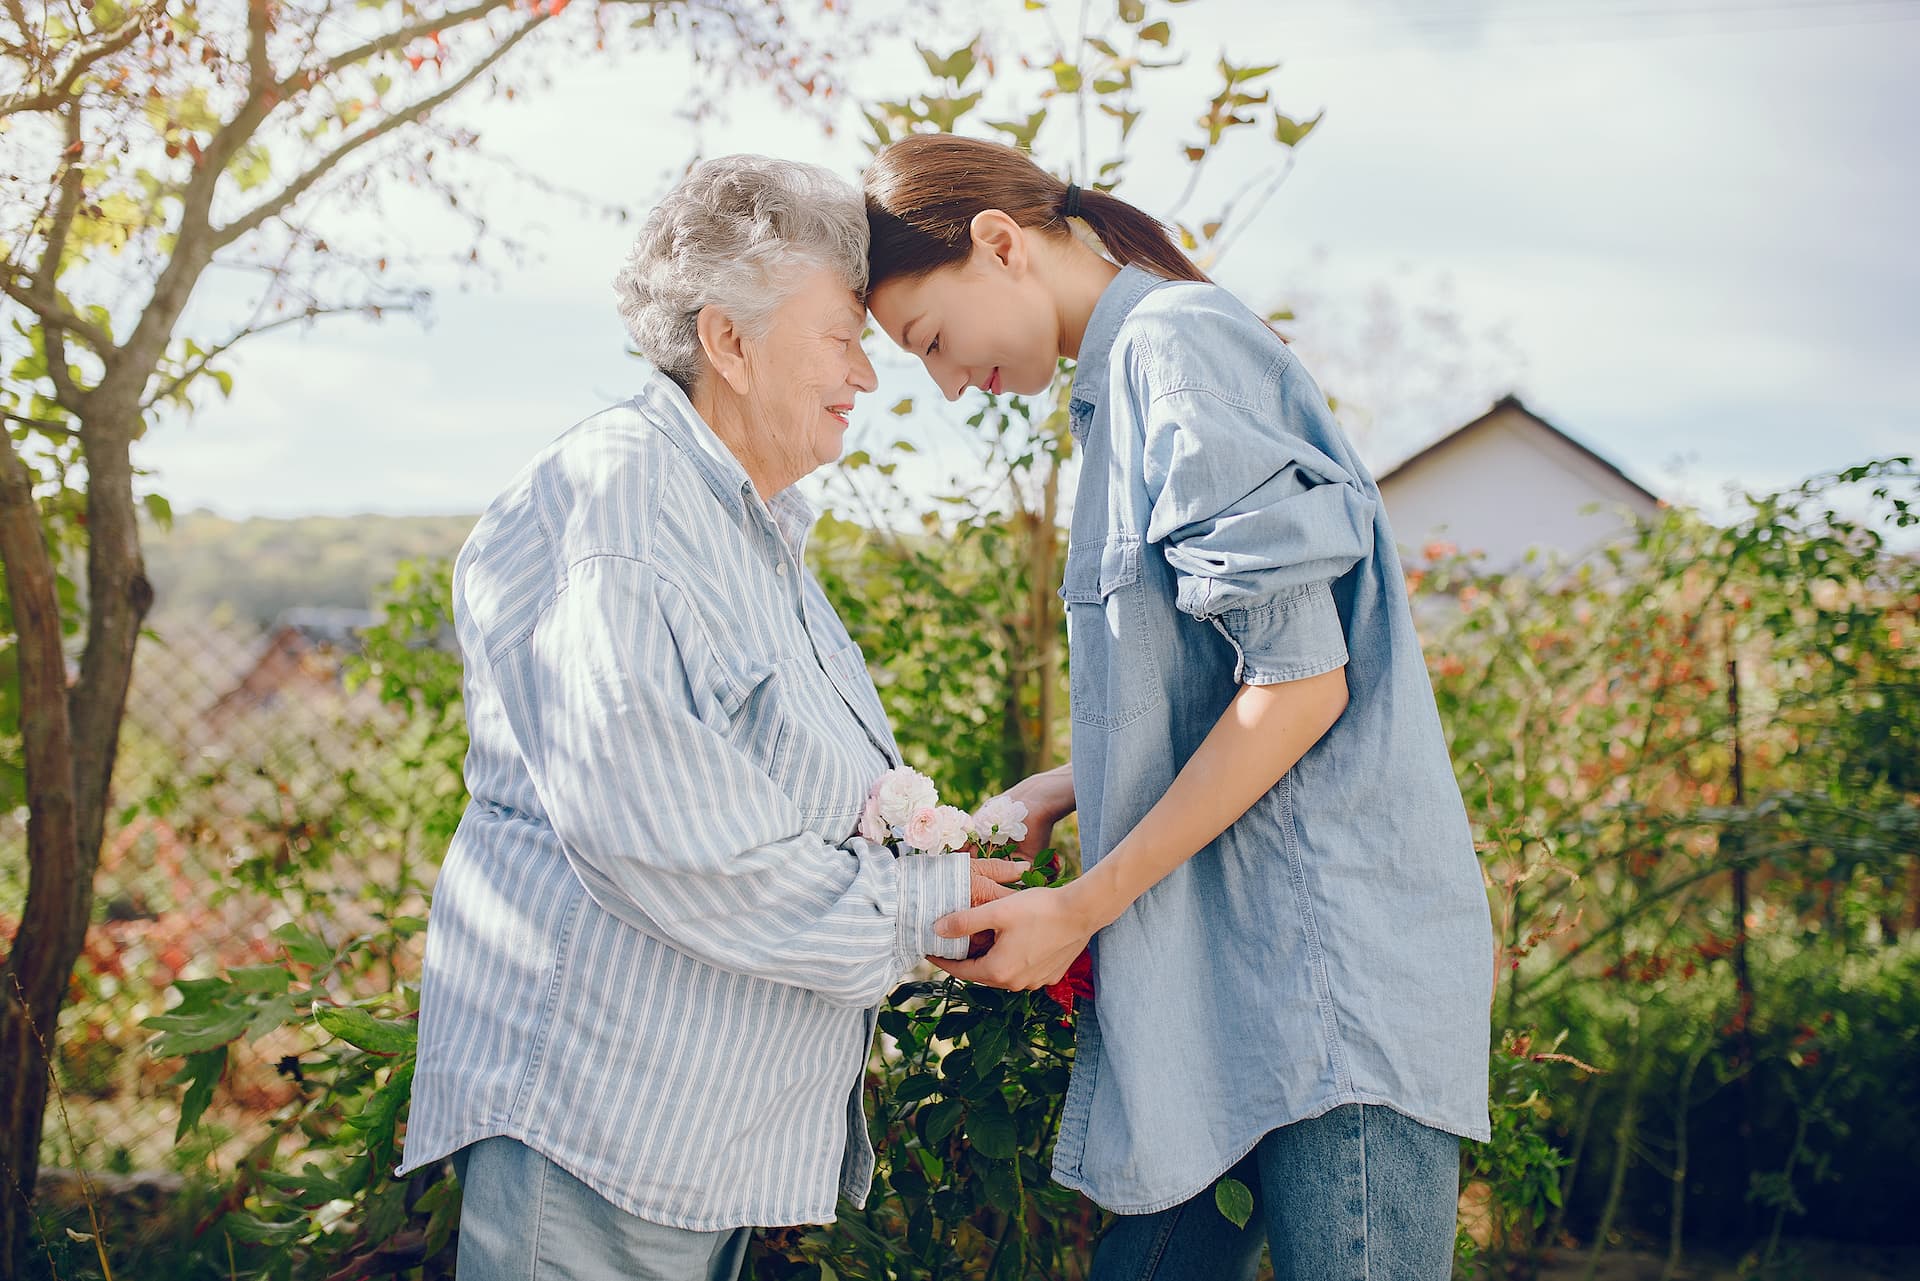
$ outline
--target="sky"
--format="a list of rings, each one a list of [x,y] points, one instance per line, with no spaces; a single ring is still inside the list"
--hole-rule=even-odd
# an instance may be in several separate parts
[[[1287,331],[1306,364],[1346,406],[1363,455],[1377,473],[1510,393],[1665,497],[1717,507],[1731,489],[1765,490],[1867,458],[1920,447],[1920,174],[1912,137],[1920,116],[1920,0],[1302,0],[1206,0],[1173,6],[1149,0],[1190,56],[1141,95],[1149,119],[1122,192],[1150,210],[1179,182],[1178,136],[1210,89],[1217,54],[1283,62],[1267,83],[1289,115],[1326,114],[1287,177],[1214,274],[1259,309],[1293,308]],[[645,368],[631,355],[609,289],[635,225],[506,179],[487,179],[478,195],[494,220],[533,247],[528,261],[484,275],[425,271],[434,295],[428,319],[339,320],[273,333],[235,354],[233,396],[151,430],[135,458],[178,511],[204,507],[226,515],[478,512],[553,435],[635,390]],[[750,88],[729,93],[721,117],[696,124],[681,116],[697,73],[665,51],[547,65],[509,102],[474,103],[460,114],[494,155],[639,218],[693,155],[753,150],[826,164],[854,179],[865,156],[857,118],[844,113],[834,134]],[[917,482],[936,488],[967,406],[945,406],[922,372],[874,335],[883,385],[858,408],[850,446],[904,434],[927,450]],[[1013,0],[928,9],[913,33],[944,51],[991,17],[996,48],[1042,51],[1049,14],[1023,15]],[[913,54],[892,38],[844,69],[855,94],[882,98],[926,87]],[[381,210],[381,233],[426,251],[454,244],[446,217],[404,197]],[[1250,142],[1195,198],[1195,213],[1271,162],[1274,149]],[[232,302],[216,279],[187,321],[215,327]],[[1042,135],[1042,158],[1064,169],[1073,158]],[[902,396],[917,400],[908,420],[885,415]],[[854,14],[888,10],[880,0],[854,0]]]

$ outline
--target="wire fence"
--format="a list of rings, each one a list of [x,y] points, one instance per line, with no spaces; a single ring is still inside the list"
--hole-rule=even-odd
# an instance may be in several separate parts
[[[349,611],[304,611],[286,616],[267,633],[203,622],[163,624],[141,642],[115,772],[114,802],[95,880],[95,908],[53,1049],[56,1096],[48,1110],[41,1164],[113,1172],[178,1170],[246,1150],[266,1131],[268,1117],[294,1098],[301,1038],[276,1032],[238,1046],[198,1135],[176,1142],[181,1094],[169,1081],[179,1063],[153,1058],[143,1020],[165,1010],[174,984],[278,959],[273,928],[295,918],[345,939],[372,929],[377,913],[425,909],[418,873],[431,880],[431,861],[416,857],[390,820],[409,806],[407,775],[379,767],[379,759],[407,721],[367,687],[351,688],[344,671],[356,629],[372,619]],[[26,884],[24,810],[0,817],[0,913],[24,903]],[[394,969],[417,971],[417,954],[387,958]],[[10,939],[18,919],[0,915],[0,928]]]

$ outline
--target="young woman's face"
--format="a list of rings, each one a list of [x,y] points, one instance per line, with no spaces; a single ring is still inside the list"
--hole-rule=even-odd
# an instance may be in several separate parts
[[[957,399],[971,386],[994,393],[1039,394],[1052,382],[1059,358],[1059,314],[1054,298],[1031,269],[1025,247],[976,243],[968,260],[919,277],[897,277],[873,289],[867,301],[877,323],[899,346],[919,358],[949,401]]]

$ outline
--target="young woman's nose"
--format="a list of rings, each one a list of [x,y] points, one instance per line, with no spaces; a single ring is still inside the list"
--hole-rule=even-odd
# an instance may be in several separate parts
[[[969,383],[966,370],[951,365],[936,355],[925,360],[928,371],[942,392],[948,402],[958,401],[964,394]]]

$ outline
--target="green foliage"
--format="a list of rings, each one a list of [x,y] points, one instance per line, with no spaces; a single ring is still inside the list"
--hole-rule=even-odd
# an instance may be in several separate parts
[[[1491,1057],[1489,1103],[1491,1138],[1487,1143],[1463,1143],[1461,1177],[1480,1222],[1462,1222],[1456,1249],[1469,1274],[1476,1275],[1525,1252],[1554,1209],[1562,1205],[1560,1172],[1571,1160],[1552,1142],[1553,1098],[1564,1091],[1566,1067],[1586,1068],[1559,1051],[1567,1036],[1564,1032],[1545,1050],[1534,1049],[1534,1033],[1508,1031]]]
[[[884,1045],[869,1074],[869,1122],[879,1166],[869,1207],[859,1212],[844,1205],[833,1227],[772,1236],[760,1246],[762,1274],[786,1276],[793,1265],[820,1275],[877,1281],[959,1276],[1001,1279],[1060,1274],[1082,1256],[1098,1213],[1075,1194],[1052,1183],[1047,1169],[1069,1072],[1073,1033],[1054,997],[1038,992],[1006,992],[945,978],[907,983],[893,993],[878,1019]],[[1033,886],[1058,883],[1062,866],[1050,850],[1024,880]]]
[[[1788,1017],[1779,1004],[1787,991],[1829,1010],[1852,975],[1892,964],[1920,919],[1920,812],[1911,763],[1920,717],[1920,659],[1912,642],[1920,603],[1920,565],[1887,544],[1914,525],[1920,477],[1908,459],[1890,459],[1813,478],[1782,493],[1750,497],[1740,518],[1720,528],[1691,513],[1668,512],[1583,565],[1488,575],[1446,546],[1428,547],[1431,568],[1412,572],[1434,685],[1500,911],[1502,1025],[1568,1028],[1568,1050],[1609,1070],[1580,1089],[1582,1107],[1489,1159],[1498,1248],[1523,1258],[1560,1224],[1607,1238],[1623,1223],[1665,1223],[1678,1250],[1683,1206],[1695,1203],[1695,1232],[1744,1242],[1767,1230],[1741,1202],[1774,1209],[1777,1234],[1827,1172],[1813,1154],[1849,1129],[1839,1112],[1858,1084],[1825,1084],[1781,1029],[1825,1031],[1816,1014]],[[1547,1219],[1532,1158],[1500,1164],[1544,1136],[1573,1158]],[[1910,1037],[1889,1036],[1872,1055],[1881,1092],[1918,1068]],[[1770,1139],[1728,1148],[1724,1136],[1764,1128]],[[1837,1205],[1831,1222],[1872,1222]],[[1700,1192],[1700,1169],[1714,1168],[1713,1194]]]

